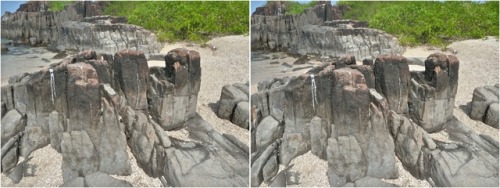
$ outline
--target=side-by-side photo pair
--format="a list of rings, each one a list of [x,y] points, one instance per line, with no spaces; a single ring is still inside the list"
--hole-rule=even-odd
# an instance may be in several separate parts
[[[0,187],[499,187],[499,18],[499,1],[493,1],[245,1],[1,1],[1,174]]]

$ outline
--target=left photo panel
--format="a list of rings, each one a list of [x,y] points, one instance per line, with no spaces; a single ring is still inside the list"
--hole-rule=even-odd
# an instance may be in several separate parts
[[[249,1],[204,2],[138,1],[1,1],[1,46],[1,187],[57,187],[62,186],[91,187],[163,187],[172,186],[195,187],[249,187]]]

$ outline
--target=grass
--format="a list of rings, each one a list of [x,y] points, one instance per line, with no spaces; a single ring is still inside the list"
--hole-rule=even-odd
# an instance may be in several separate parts
[[[220,36],[238,34],[248,34],[249,30],[248,24],[249,22],[249,3],[246,1],[238,1],[234,2],[226,1],[182,1],[178,2],[168,1],[130,1],[126,2],[112,1],[105,7],[104,14],[127,17],[130,24],[138,25],[150,30],[155,31],[160,41],[167,41],[171,42],[178,41],[182,41],[205,42],[213,37]]]
[[[385,31],[398,37],[402,45],[411,46],[426,44],[435,46],[444,47],[456,40],[473,39],[483,38],[487,36],[499,36],[499,2],[489,1],[481,3],[477,2],[463,2],[450,1],[438,2],[434,1],[420,2],[354,2],[340,1],[337,5],[344,5],[350,7],[344,14],[344,18],[361,20],[369,23],[370,27]]]
[[[56,12],[64,10],[64,8],[65,6],[73,3],[75,1],[49,1],[48,6],[48,10],[51,11]]]

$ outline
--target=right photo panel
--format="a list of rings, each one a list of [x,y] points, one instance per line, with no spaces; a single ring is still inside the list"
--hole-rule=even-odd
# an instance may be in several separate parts
[[[250,182],[252,187],[284,187],[288,186],[311,187],[390,187],[395,186],[402,187],[461,186],[474,187],[499,186],[499,114],[498,110],[499,100],[499,2],[483,1],[386,2],[310,1],[251,1],[251,57],[250,70],[251,163]]]

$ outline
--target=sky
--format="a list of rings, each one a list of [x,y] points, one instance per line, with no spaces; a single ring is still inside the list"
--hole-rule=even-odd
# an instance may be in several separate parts
[[[27,1],[6,1],[2,0],[1,3],[1,15],[3,16],[5,12],[5,11],[14,12],[18,9],[20,5],[26,2]]]

